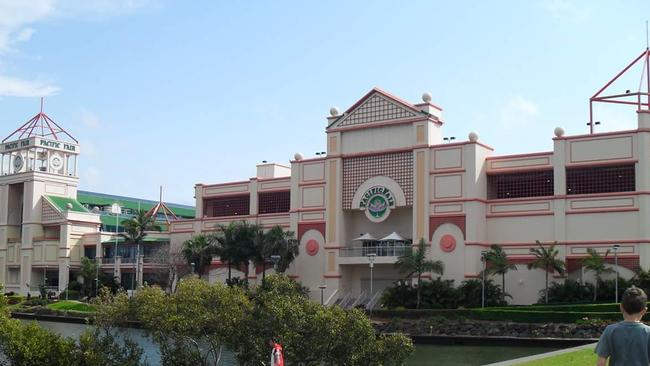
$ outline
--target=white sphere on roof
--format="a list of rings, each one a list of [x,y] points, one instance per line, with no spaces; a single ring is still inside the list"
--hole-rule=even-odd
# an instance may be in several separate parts
[[[299,152],[296,152],[294,155],[294,159],[297,161],[303,160],[304,158],[303,154]]]
[[[100,212],[100,208],[96,206],[94,207],[93,207],[91,211],[92,211],[92,213],[98,214]]]
[[[340,113],[339,108],[335,106],[334,106],[330,108],[329,112],[332,117],[335,117],[339,115]]]
[[[428,103],[430,103],[432,99],[432,94],[429,92],[425,92],[422,94],[422,98],[423,102]]]
[[[67,203],[66,206],[67,209],[70,210],[73,208],[73,204],[71,203]]]
[[[554,130],[554,133],[556,137],[562,137],[565,133],[564,129],[560,127],[556,127]]]
[[[475,132],[473,131],[469,133],[468,136],[469,141],[474,142],[478,141],[479,137],[479,135]]]

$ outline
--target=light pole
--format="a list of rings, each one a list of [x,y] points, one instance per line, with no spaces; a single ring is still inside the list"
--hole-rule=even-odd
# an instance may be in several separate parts
[[[373,292],[373,274],[374,262],[376,258],[376,253],[370,253],[369,252],[368,257],[370,272],[370,297],[372,300]]]
[[[618,269],[618,260],[617,253],[620,246],[619,244],[615,244],[614,243],[613,248],[615,259],[615,302],[618,303],[618,278],[619,274]]]
[[[114,202],[111,206],[111,213],[116,215],[115,242],[114,260],[115,266],[117,265],[116,258],[118,250],[119,224],[119,216],[121,213],[121,208],[119,204]]]
[[[483,263],[482,280],[481,304],[482,309],[483,308],[485,307],[485,285],[486,265],[486,259],[485,257],[487,252],[485,251],[481,251],[481,262]]]
[[[195,269],[195,264],[193,261],[191,264],[191,274],[194,275]]]
[[[318,288],[320,289],[321,293],[321,305],[324,305],[324,291],[327,287],[324,283],[323,285],[319,285]]]

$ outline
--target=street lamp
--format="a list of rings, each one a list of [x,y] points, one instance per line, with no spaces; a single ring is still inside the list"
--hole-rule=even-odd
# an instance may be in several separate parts
[[[615,302],[618,303],[618,278],[619,274],[618,269],[618,260],[617,253],[620,246],[619,244],[615,244],[614,243],[613,248],[615,259]]]
[[[115,238],[114,261],[114,277],[116,277],[118,273],[118,265],[117,260],[116,258],[118,253],[119,223],[119,214],[120,216],[122,210],[121,209],[120,205],[117,203],[113,203],[110,208],[110,212],[115,215],[116,219],[115,232]]]
[[[369,252],[368,257],[370,272],[370,296],[372,300],[373,292],[373,274],[374,262],[376,258],[376,253],[370,253]]]
[[[481,307],[484,308],[485,306],[485,286],[486,264],[486,258],[487,251],[481,251],[481,262],[483,263],[482,280],[481,304]]]
[[[321,305],[324,305],[324,290],[328,287],[324,284],[320,285],[317,287],[320,289],[321,293]]]
[[[193,275],[195,271],[195,263],[193,262],[191,263],[189,264],[191,264],[191,268],[192,274]]]
[[[281,258],[281,256],[279,255],[271,255],[270,258],[272,262],[274,267],[274,271],[278,272],[277,271],[277,266]]]

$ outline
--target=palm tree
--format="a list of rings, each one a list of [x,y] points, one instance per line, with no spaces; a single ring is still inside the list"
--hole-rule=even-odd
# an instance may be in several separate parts
[[[439,260],[434,261],[434,260],[427,259],[424,239],[421,238],[414,251],[412,247],[407,250],[400,256],[395,264],[399,271],[406,274],[405,278],[409,279],[416,275],[418,280],[417,295],[416,308],[419,309],[421,296],[421,278],[423,273],[428,272],[436,273],[442,275],[444,271],[444,263]]]
[[[598,285],[602,278],[601,278],[603,273],[610,273],[614,271],[610,268],[606,267],[605,261],[610,252],[609,248],[602,257],[597,251],[592,248],[587,249],[588,256],[582,260],[582,264],[585,269],[593,271],[595,274],[594,292],[593,301],[595,302],[597,299]]]
[[[156,218],[152,215],[148,215],[146,211],[142,210],[138,210],[134,216],[121,222],[122,226],[124,227],[125,231],[119,235],[124,238],[126,244],[135,244],[136,246],[135,262],[138,263],[140,252],[140,245],[148,234],[148,232],[155,231],[161,231],[161,227],[156,222]]]
[[[183,243],[182,254],[189,265],[194,267],[193,270],[198,274],[199,278],[204,274],[206,269],[208,269],[211,264],[213,256],[216,254],[216,247],[213,239],[211,236],[203,235],[197,235],[188,240]]]
[[[265,232],[260,228],[256,234],[254,240],[254,251],[252,259],[253,263],[257,266],[262,266],[262,280],[265,281],[265,276],[266,266],[271,256],[278,255],[280,259],[276,266],[276,272],[284,273],[299,254],[299,243],[295,239],[293,231],[285,231],[281,226],[277,225]]]
[[[487,252],[485,258],[489,263],[489,267],[485,270],[489,274],[502,275],[502,292],[503,300],[505,301],[506,292],[505,287],[505,277],[506,273],[510,270],[518,270],[515,264],[509,262],[506,254],[502,247],[496,244],[494,244],[490,247],[490,251]]]
[[[248,266],[252,259],[253,261],[258,234],[260,230],[258,225],[248,223],[244,221],[239,222],[232,222],[228,225],[217,225],[218,231],[215,238],[217,242],[217,252],[222,262],[228,263],[228,280],[232,280],[232,266],[239,268],[245,265],[245,276],[248,277]]]
[[[530,251],[536,258],[533,262],[528,264],[528,269],[537,268],[543,269],[545,272],[545,303],[548,303],[548,279],[549,271],[556,271],[562,275],[565,273],[565,262],[557,258],[559,253],[555,248],[558,242],[556,242],[546,249],[539,241],[535,241],[540,248],[531,248]]]

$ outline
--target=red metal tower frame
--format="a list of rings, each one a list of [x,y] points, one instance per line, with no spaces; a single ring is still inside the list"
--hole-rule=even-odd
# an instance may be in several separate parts
[[[59,140],[60,135],[64,134],[77,143],[79,142],[46,114],[43,111],[44,98],[41,97],[40,112],[33,117],[20,127],[4,139],[1,141],[4,142],[17,135],[17,139],[29,138],[33,136],[46,137],[52,137],[56,140]]]
[[[622,70],[612,79],[593,95],[590,99],[589,111],[590,115],[589,123],[590,129],[590,134],[594,134],[593,105],[594,102],[610,103],[632,105],[637,106],[637,111],[650,110],[650,48],[647,47],[642,53]],[[644,64],[642,68],[642,72],[640,81],[638,91],[634,92],[627,91],[622,94],[602,95],[610,86],[631,68],[643,59]],[[643,88],[644,78],[645,80],[645,91]],[[636,97],[635,101],[629,97]]]

